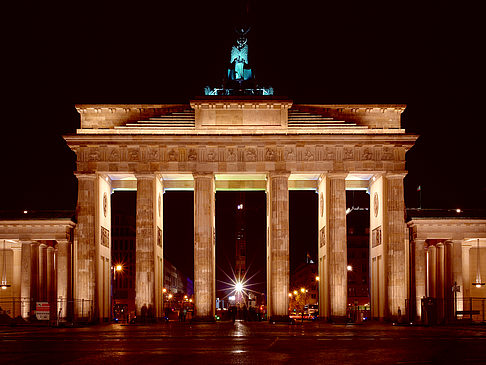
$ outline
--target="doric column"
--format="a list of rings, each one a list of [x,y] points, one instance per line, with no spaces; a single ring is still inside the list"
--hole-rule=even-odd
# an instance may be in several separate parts
[[[272,172],[268,175],[267,186],[267,224],[268,228],[267,245],[267,300],[268,314],[271,320],[279,321],[288,320],[289,264],[289,211],[288,172]]]
[[[471,282],[470,267],[470,250],[472,246],[469,242],[462,242],[462,267],[463,283],[464,283],[463,287],[463,291],[464,299],[471,296],[471,286],[472,280]]]
[[[414,301],[415,311],[416,317],[421,318],[422,315],[421,310],[421,299],[426,296],[426,259],[425,240],[414,240],[414,252],[410,254],[414,254],[414,270],[415,288],[414,286],[415,294],[413,299]]]
[[[70,242],[67,240],[59,240],[57,243],[56,272],[57,276],[57,315],[59,316],[58,320],[66,320],[68,314],[68,310],[70,295],[71,280],[70,261]]]
[[[428,260],[428,297],[436,298],[437,296],[436,290],[437,286],[436,281],[437,283],[437,250],[434,245],[430,245],[427,250]]]
[[[47,288],[46,284],[47,268],[47,245],[43,243],[39,245],[39,273],[38,280],[39,278],[38,295],[39,301],[47,301]]]
[[[22,244],[17,242],[12,244],[13,258],[13,268],[12,287],[12,291],[14,302],[12,317],[15,318],[21,315],[21,289],[22,255],[22,248],[21,250]]]
[[[47,295],[47,299],[50,304],[51,318],[55,318],[56,313],[56,279],[55,275],[56,275],[54,255],[55,250],[53,246],[49,246],[46,250],[47,251],[46,264],[46,279]]]
[[[22,318],[27,319],[29,318],[31,311],[31,295],[32,285],[31,287],[32,279],[32,245],[30,241],[23,241],[21,249],[21,294],[20,298],[21,300],[21,314]]]
[[[213,321],[215,313],[215,209],[215,191],[214,174],[210,173],[195,173],[194,176],[194,299],[196,320],[203,320]]]
[[[329,206],[328,210],[329,234],[329,270],[330,302],[331,318],[339,320],[346,318],[347,296],[347,247],[346,224],[346,201],[345,180],[346,174],[327,174],[329,182]]]
[[[444,318],[444,259],[444,247],[443,243],[439,243],[436,245],[437,249],[437,272],[436,281],[437,285],[436,287],[437,309],[437,314],[439,322],[442,322]]]
[[[402,315],[405,315],[406,309],[407,287],[408,283],[406,249],[408,242],[406,245],[406,234],[403,179],[406,174],[403,173],[399,174],[386,174],[385,215],[387,238],[385,249],[386,267],[386,276],[388,315],[392,317],[396,317],[400,308]]]
[[[455,292],[455,296],[453,295],[456,300],[455,301],[456,310],[463,310],[463,302],[464,290],[462,254],[463,254],[462,245],[462,241],[458,240],[454,240],[452,244],[452,284],[455,284],[460,290]]]
[[[32,241],[31,246],[31,304],[31,310],[35,310],[36,303],[39,299],[38,295],[39,291],[39,243],[35,241]]]
[[[454,314],[453,311],[454,307],[453,298],[453,293],[452,289],[453,285],[452,262],[452,242],[448,240],[444,242],[444,283],[445,317],[448,321],[452,320]]]
[[[137,175],[137,196],[136,219],[136,267],[135,290],[136,295],[135,300],[136,313],[139,317],[144,311],[147,315],[154,314],[155,306],[155,273],[154,248],[156,243],[154,214],[155,208],[155,175],[148,175]],[[145,307],[146,310],[141,310]]]
[[[92,316],[95,308],[96,268],[95,214],[96,194],[95,186],[96,178],[95,174],[77,174],[78,184],[77,219],[77,225],[75,230],[76,250],[76,271],[75,275],[76,287],[76,291],[75,295],[76,303],[75,311],[78,318],[84,317],[85,318]]]

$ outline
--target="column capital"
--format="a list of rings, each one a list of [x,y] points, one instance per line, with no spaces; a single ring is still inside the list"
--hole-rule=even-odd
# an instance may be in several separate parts
[[[281,170],[278,170],[274,171],[270,171],[267,173],[267,177],[272,178],[279,178],[277,177],[287,178],[290,176],[290,172],[289,171]]]
[[[401,179],[405,178],[405,177],[408,173],[408,171],[404,171],[400,172],[387,172],[384,174],[382,175],[388,179]]]
[[[216,175],[212,172],[193,172],[192,174],[194,179],[199,178],[213,179],[215,176]]]
[[[156,175],[152,173],[136,173],[135,176],[136,179],[139,180],[145,179],[146,180],[152,180],[156,178]]]
[[[93,181],[96,177],[96,174],[94,173],[90,173],[74,172],[74,174],[78,180],[81,179],[93,179]]]
[[[325,177],[332,179],[345,179],[348,175],[348,173],[346,172],[330,172],[324,175],[327,176]]]

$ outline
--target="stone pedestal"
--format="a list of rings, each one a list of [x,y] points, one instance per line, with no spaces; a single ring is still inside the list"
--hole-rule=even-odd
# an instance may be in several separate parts
[[[346,319],[347,297],[347,252],[346,217],[346,209],[345,174],[331,174],[327,176],[328,180],[329,207],[328,207],[329,237],[329,278],[330,300],[330,315],[332,320],[338,321]]]
[[[93,318],[93,312],[95,308],[96,269],[95,264],[96,255],[95,210],[95,186],[96,176],[93,174],[77,174],[78,184],[77,223],[75,231],[75,239],[77,243],[76,250],[76,289],[75,298],[77,298],[75,309],[75,314],[78,319],[85,318]]]
[[[136,314],[138,317],[142,316],[153,317],[155,314],[155,260],[154,254],[155,240],[155,226],[154,215],[155,203],[154,199],[155,191],[155,175],[137,175],[137,195],[136,228],[136,267],[135,290],[136,295],[135,300]]]
[[[289,213],[288,172],[273,172],[268,175],[267,192],[267,224],[268,228],[267,247],[267,302],[268,314],[271,321],[288,321],[289,263]]]
[[[203,321],[214,321],[215,309],[215,206],[215,195],[214,174],[194,174],[194,299],[196,320]]]

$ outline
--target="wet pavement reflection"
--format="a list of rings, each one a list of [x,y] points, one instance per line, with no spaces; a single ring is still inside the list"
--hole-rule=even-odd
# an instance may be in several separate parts
[[[410,327],[379,323],[370,323],[359,325],[335,325],[317,322],[292,325],[237,321],[235,322],[201,323],[197,324],[174,322],[150,325],[124,325],[118,324],[100,325],[77,328],[17,327],[0,327],[0,363],[98,364],[103,363],[178,364],[263,364],[284,363],[307,364],[398,364],[429,363],[486,364],[486,326]]]

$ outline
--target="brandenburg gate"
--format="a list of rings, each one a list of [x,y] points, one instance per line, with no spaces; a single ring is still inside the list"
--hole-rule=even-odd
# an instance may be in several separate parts
[[[291,100],[269,96],[251,97],[206,97],[190,101],[190,105],[76,105],[82,123],[76,134],[64,138],[77,156],[78,204],[73,247],[73,298],[93,301],[95,314],[101,320],[110,317],[111,220],[110,193],[118,189],[137,190],[136,227],[136,310],[138,315],[144,305],[158,317],[162,317],[163,239],[163,213],[163,192],[169,189],[194,189],[194,291],[195,313],[199,320],[214,320],[215,309],[215,193],[218,189],[265,190],[267,201],[267,303],[269,318],[284,321],[288,316],[289,270],[289,189],[314,189],[318,194],[318,232],[319,304],[321,317],[332,319],[345,318],[347,304],[346,189],[368,189],[370,196],[370,257],[372,318],[392,318],[405,309],[409,282],[408,238],[404,215],[404,198],[405,154],[418,137],[408,134],[400,127],[400,117],[405,105],[294,105]],[[81,308],[74,307],[75,316],[81,316]]]

